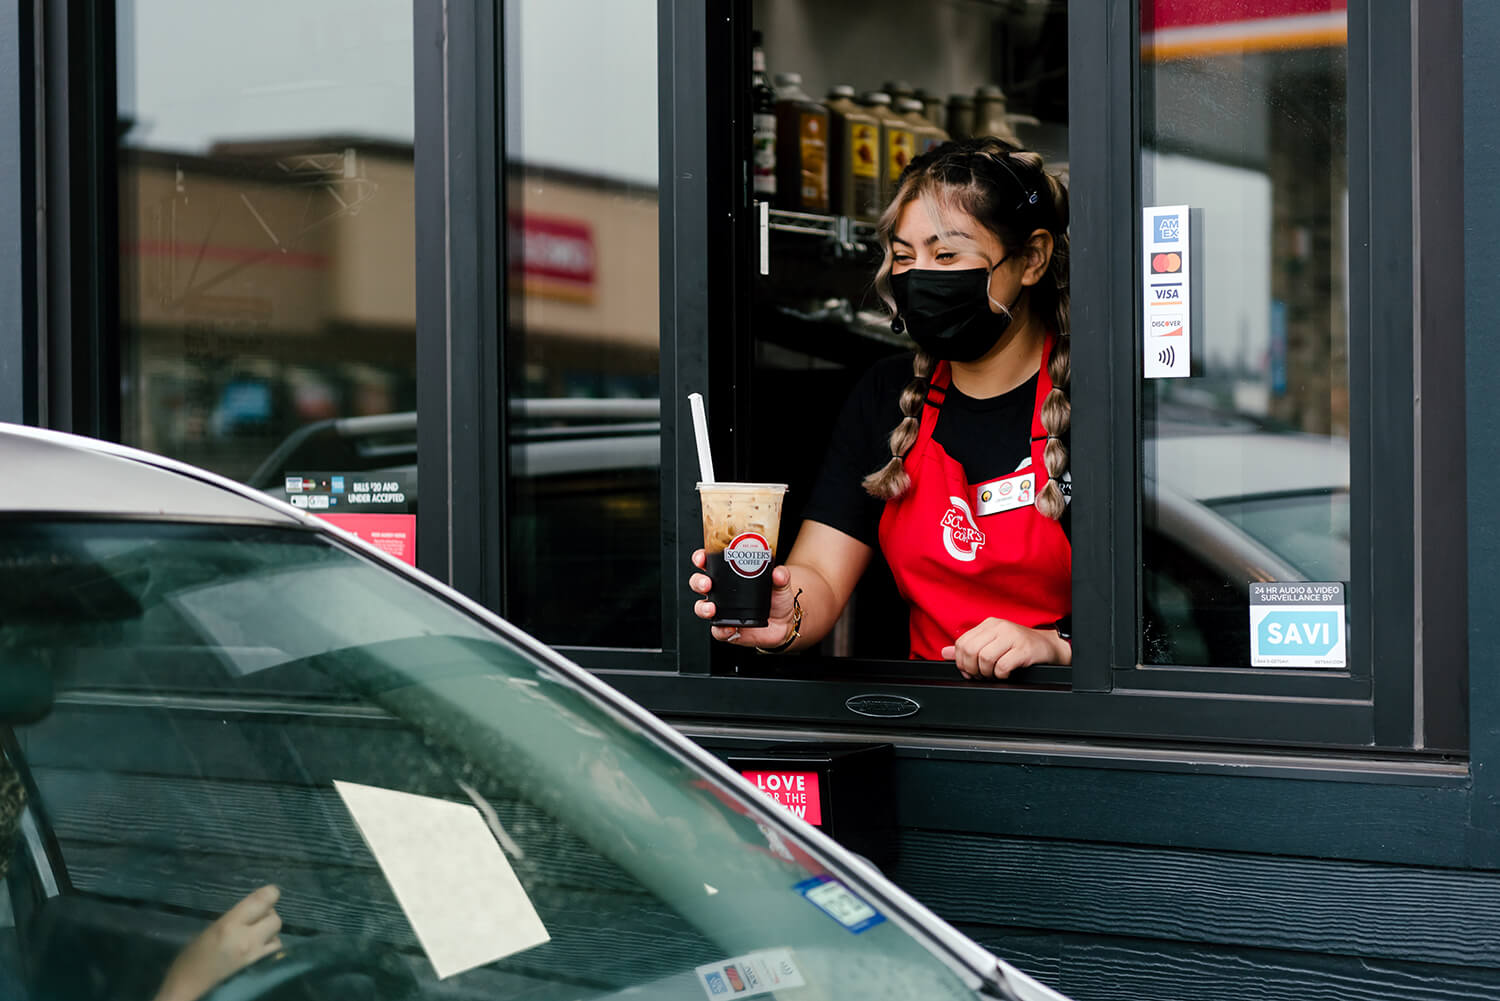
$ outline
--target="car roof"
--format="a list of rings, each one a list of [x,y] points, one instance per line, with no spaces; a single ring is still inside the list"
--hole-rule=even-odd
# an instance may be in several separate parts
[[[248,521],[296,526],[300,521],[269,503],[259,501],[249,490],[177,462],[133,449],[75,435],[0,423],[0,513],[51,513],[72,516],[159,517],[171,519]]]

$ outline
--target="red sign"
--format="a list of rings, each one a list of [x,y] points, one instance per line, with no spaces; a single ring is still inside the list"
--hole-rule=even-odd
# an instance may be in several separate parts
[[[597,256],[592,228],[588,223],[568,219],[530,215],[512,216],[510,228],[512,241],[519,250],[520,268],[524,279],[571,286],[583,291],[591,289],[596,279]]]
[[[1159,60],[1317,47],[1340,47],[1347,43],[1347,0],[1146,0],[1140,5],[1142,58]]]
[[[819,778],[816,771],[802,772],[742,771],[741,775],[765,795],[799,817],[814,825],[822,825]]]
[[[354,513],[350,514],[332,514],[319,512],[318,516],[396,558],[415,566],[415,538],[416,516],[411,514]]]

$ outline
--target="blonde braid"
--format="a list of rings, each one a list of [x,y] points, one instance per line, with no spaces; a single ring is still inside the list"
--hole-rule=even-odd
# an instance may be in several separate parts
[[[1036,497],[1035,506],[1040,513],[1054,520],[1060,519],[1068,505],[1061,486],[1061,479],[1069,466],[1069,451],[1062,439],[1070,427],[1071,406],[1067,391],[1070,375],[1070,291],[1068,287],[1069,238],[1064,225],[1054,235],[1053,254],[1043,281],[1051,280],[1051,287],[1046,290],[1054,297],[1053,321],[1056,337],[1049,363],[1048,374],[1053,387],[1042,403],[1041,423],[1048,436],[1042,455],[1049,481]],[[1066,220],[1067,194],[1060,181],[1054,176],[1043,171],[1059,219]],[[1041,158],[1036,156],[1036,165],[1040,170]]]
[[[890,434],[889,441],[892,457],[884,467],[864,478],[862,484],[867,492],[877,498],[888,500],[900,497],[910,487],[910,477],[904,467],[903,457],[916,442],[920,426],[920,417],[929,387],[929,380],[934,367],[934,360],[924,352],[918,351],[913,360],[913,378],[904,388],[900,397],[900,408],[904,416]]]

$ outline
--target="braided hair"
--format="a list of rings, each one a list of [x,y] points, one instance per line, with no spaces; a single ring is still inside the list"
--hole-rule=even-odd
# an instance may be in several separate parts
[[[893,256],[891,242],[897,221],[907,206],[918,200],[934,199],[971,217],[995,235],[1008,253],[1018,252],[1038,227],[1052,233],[1054,248],[1045,274],[1029,292],[1031,306],[1052,330],[1055,340],[1047,369],[1053,387],[1041,406],[1041,421],[1048,438],[1042,456],[1049,480],[1034,502],[1039,513],[1057,520],[1067,508],[1060,481],[1068,466],[1068,451],[1062,440],[1070,425],[1071,409],[1067,391],[1070,374],[1068,259],[1068,197],[1063,182],[1046,170],[1041,156],[990,136],[943,143],[913,160],[903,171],[896,195],[879,220],[878,234],[885,254],[874,285],[893,314],[897,311],[890,287]],[[935,360],[920,349],[913,360],[913,379],[904,387],[899,402],[902,418],[889,435],[892,459],[862,482],[867,492],[880,499],[900,498],[911,484],[902,459],[915,443]],[[1017,192],[1038,197],[1017,199]]]

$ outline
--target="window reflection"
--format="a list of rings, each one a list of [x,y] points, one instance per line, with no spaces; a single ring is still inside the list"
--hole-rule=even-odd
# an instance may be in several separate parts
[[[393,477],[415,473],[415,298],[412,145],[413,126],[412,13],[410,0],[337,0],[311,5],[292,0],[267,0],[251,5],[193,0],[119,0],[117,6],[122,394],[122,437],[129,443],[189,461],[284,494],[286,473],[393,471]],[[334,450],[307,445],[339,436],[330,421],[350,417],[378,418],[407,428],[378,450],[352,432]]]
[[[1345,0],[1293,0],[1275,5],[1234,3],[1186,4],[1172,0],[1146,0],[1142,5],[1142,198],[1145,205],[1188,204],[1194,214],[1192,377],[1143,382],[1143,662],[1249,667],[1247,584],[1252,580],[1346,581],[1349,575],[1349,383],[1347,294],[1347,34]]]
[[[506,0],[507,258],[506,388],[510,398],[509,617],[546,641],[568,645],[649,648],[661,645],[658,208],[657,183],[657,16],[655,0]]]

